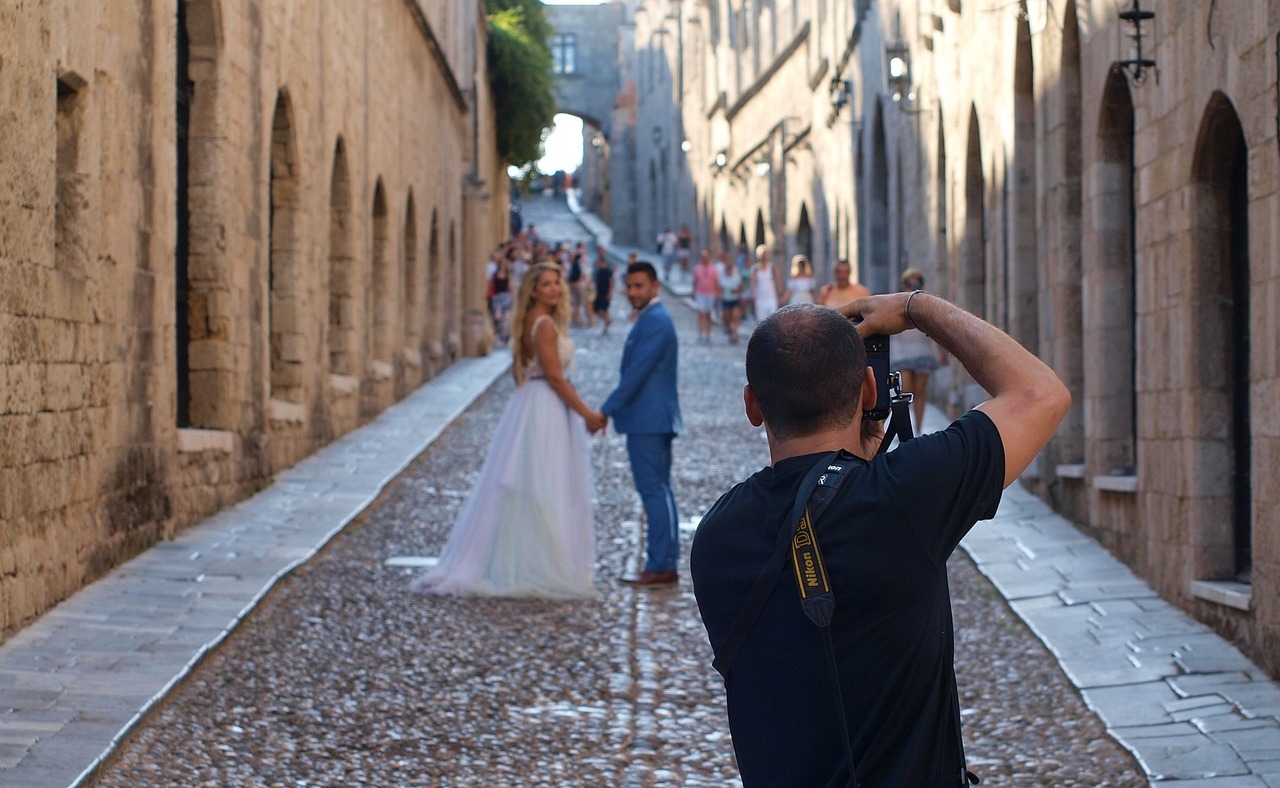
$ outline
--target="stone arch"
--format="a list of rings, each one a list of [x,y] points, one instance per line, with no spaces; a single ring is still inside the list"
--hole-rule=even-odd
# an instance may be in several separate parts
[[[432,361],[437,371],[444,361],[444,324],[443,320],[445,299],[444,274],[439,251],[439,218],[437,209],[432,209],[429,227],[427,254],[427,273],[428,281],[426,297],[428,312],[425,322],[428,334],[427,338]]]
[[[936,151],[935,196],[935,258],[934,262],[935,282],[934,286],[940,296],[951,299],[955,298],[951,284],[952,273],[950,264],[949,243],[949,216],[946,139],[942,105],[940,100],[936,107],[938,121],[935,145]]]
[[[1097,158],[1092,164],[1091,193],[1098,202],[1091,214],[1093,225],[1087,235],[1092,246],[1084,275],[1083,341],[1088,365],[1085,371],[1085,412],[1091,414],[1086,424],[1086,465],[1090,475],[1132,475],[1136,472],[1135,409],[1135,268],[1134,113],[1128,82],[1122,69],[1112,68],[1104,88],[1097,135]]]
[[[1036,117],[1034,87],[1034,60],[1026,1],[1022,0],[1015,33],[1015,61],[1013,93],[1013,140],[1012,171],[1006,175],[1011,179],[1009,209],[1012,215],[1006,229],[1010,236],[1010,258],[1007,262],[1008,279],[1006,286],[1009,302],[1004,306],[1010,335],[1035,353],[1039,350],[1039,275],[1036,216],[1038,198],[1037,187]]]
[[[1191,175],[1192,203],[1191,306],[1186,319],[1193,327],[1191,380],[1186,381],[1191,401],[1190,420],[1195,457],[1196,507],[1201,509],[1196,540],[1196,570],[1200,578],[1251,581],[1253,509],[1251,409],[1248,147],[1240,120],[1230,99],[1216,91],[1206,106],[1197,137]]]
[[[403,230],[402,265],[403,281],[401,290],[403,326],[401,331],[406,352],[406,361],[415,361],[422,339],[421,303],[422,299],[421,287],[422,277],[418,253],[418,241],[416,208],[412,187],[407,194]]]
[[[648,235],[650,239],[654,238],[663,228],[661,223],[660,196],[658,189],[658,170],[656,160],[651,158],[649,164],[650,223],[650,231]]]
[[[450,220],[449,225],[446,264],[448,285],[447,289],[446,318],[448,324],[446,349],[451,360],[456,359],[461,350],[461,331],[462,297],[461,287],[462,275],[460,263],[457,252],[457,242],[456,221]]]
[[[754,247],[758,247],[762,245],[767,245],[768,241],[766,230],[766,226],[762,210],[758,210],[755,225],[755,240]]]
[[[230,314],[218,305],[228,305],[231,288],[222,228],[216,224],[222,213],[218,185],[220,82],[218,74],[218,59],[222,40],[220,7],[217,0],[186,0],[177,6],[175,85],[176,154],[175,299],[177,426],[234,430],[238,420],[236,409],[227,407],[236,372],[226,345],[230,342]]]
[[[722,213],[719,232],[720,251],[727,252],[731,252],[731,239],[725,216]]]
[[[344,140],[339,136],[335,145],[329,197],[328,324],[329,370],[331,374],[353,376],[358,374],[359,279],[354,266],[351,237],[352,227],[352,197],[349,171]]]
[[[745,223],[740,221],[740,225],[738,237],[738,243],[741,248],[747,248],[748,241]]]
[[[859,243],[860,261],[858,279],[873,292],[889,292],[897,288],[890,288],[889,275],[890,262],[889,181],[888,148],[883,104],[877,99],[872,126],[869,166],[865,175],[866,181],[863,191],[866,196],[864,225],[865,230],[861,237],[866,243]]]
[[[956,287],[956,294],[959,305],[981,317],[987,317],[987,307],[985,295],[985,283],[987,266],[985,201],[986,189],[982,160],[981,132],[976,107],[971,107],[968,134],[965,175],[965,218],[960,245],[960,254]]]
[[[804,255],[814,264],[812,229],[807,204],[801,203],[795,238],[796,238],[796,252]]]
[[[289,94],[283,88],[278,94],[272,121],[269,178],[268,315],[270,397],[274,400],[295,403],[303,402],[304,367],[306,335],[302,322],[305,309],[299,268],[301,264],[297,223],[301,200],[295,125]]]
[[[1078,464],[1084,460],[1083,392],[1084,368],[1082,306],[1082,142],[1081,56],[1076,1],[1068,0],[1064,13],[1060,91],[1059,125],[1047,132],[1051,140],[1047,149],[1057,151],[1057,180],[1048,191],[1048,211],[1058,219],[1045,229],[1053,234],[1051,259],[1046,261],[1052,330],[1050,347],[1045,347],[1059,375],[1073,395],[1073,402],[1055,441],[1055,453],[1061,463]]]
[[[369,313],[372,357],[375,364],[391,365],[394,354],[393,320],[396,310],[393,294],[395,279],[390,252],[390,224],[388,203],[383,182],[380,176],[375,183],[371,212],[372,245],[371,254],[371,308]],[[375,372],[375,377],[389,377],[387,368],[383,368]]]

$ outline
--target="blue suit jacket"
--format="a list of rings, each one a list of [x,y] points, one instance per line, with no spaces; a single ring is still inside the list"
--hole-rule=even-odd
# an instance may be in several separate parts
[[[602,411],[614,421],[614,429],[623,434],[678,434],[682,429],[677,390],[677,369],[678,347],[677,337],[672,319],[660,301],[648,306],[641,314],[628,334],[621,362],[620,383],[602,406]]]

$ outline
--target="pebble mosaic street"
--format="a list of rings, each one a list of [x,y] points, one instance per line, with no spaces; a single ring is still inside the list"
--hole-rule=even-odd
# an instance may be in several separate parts
[[[506,352],[459,361],[370,423],[277,475],[270,487],[137,556],[0,644],[0,785],[10,788],[65,786],[385,785],[390,786],[738,786],[723,697],[684,566],[676,589],[634,590],[616,584],[641,556],[641,523],[622,437],[611,433],[591,440],[596,499],[597,599],[583,602],[417,597],[406,590],[424,557],[437,554],[473,481],[512,386]],[[987,786],[1176,784],[1190,788],[1280,787],[1280,687],[1226,641],[1162,599],[1126,567],[1019,485],[1012,486],[993,521],[978,524],[950,562],[962,713],[968,760]],[[685,283],[674,282],[665,296],[681,337],[681,399],[686,429],[675,445],[675,476],[684,556],[696,521],[725,489],[768,462],[765,440],[742,416],[743,344],[698,345]],[[588,403],[599,403],[613,387],[627,325],[625,299],[615,298],[613,332],[578,328],[575,382]],[[609,229],[590,213],[573,214],[563,200],[526,200],[524,215],[549,239],[609,241]],[[930,408],[926,427],[942,427],[943,416]]]
[[[636,591],[615,583],[640,557],[639,511],[621,435],[592,439],[596,495],[598,601],[567,603],[490,599],[421,598],[406,592],[415,570],[386,565],[389,558],[436,554],[475,475],[513,382],[505,375],[319,556],[286,578],[248,621],[145,723],[98,779],[102,786],[175,785],[448,785],[701,786],[738,784],[721,691],[684,567],[675,590]],[[1110,738],[1067,682],[1055,662],[965,557],[952,559],[961,685],[968,756],[985,785],[1139,785],[1145,782],[1134,760]],[[742,416],[743,345],[697,346],[693,312],[679,305],[672,309],[681,337],[681,394],[686,430],[677,441],[675,473],[685,558],[694,522],[724,490],[768,461],[765,441]],[[615,330],[579,329],[574,381],[588,402],[599,403],[612,388],[626,328],[624,299],[615,298]],[[575,240],[584,234],[569,214],[533,201],[525,211],[546,238]]]

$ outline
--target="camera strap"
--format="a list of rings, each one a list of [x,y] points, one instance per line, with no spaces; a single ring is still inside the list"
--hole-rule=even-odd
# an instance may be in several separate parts
[[[815,531],[815,525],[849,475],[849,470],[862,461],[843,450],[825,455],[806,475],[798,490],[795,503],[779,532],[774,552],[758,576],[738,617],[716,656],[713,665],[726,680],[731,666],[773,590],[783,567],[790,557],[799,590],[803,612],[822,632],[833,680],[842,739],[849,764],[850,786],[857,788],[856,770],[851,748],[830,628],[834,610],[834,600]]]
[[[915,397],[911,392],[902,392],[899,374],[895,372],[890,376],[891,397],[890,406],[891,414],[877,454],[883,454],[887,452],[894,438],[898,438],[899,445],[914,438],[910,415],[910,405]]]

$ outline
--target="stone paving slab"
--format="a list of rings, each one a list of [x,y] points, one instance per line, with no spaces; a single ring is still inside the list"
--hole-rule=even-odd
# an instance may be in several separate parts
[[[1280,786],[1280,687],[1234,646],[1157,595],[1142,579],[1025,489],[1015,485],[1007,490],[996,519],[978,525],[961,545],[1057,660],[1065,673],[1118,742],[1135,755],[1153,784],[1176,781],[1180,787],[1231,788],[1250,786]]]
[[[0,786],[46,788],[83,783],[142,718],[250,613],[279,580],[310,558],[371,503],[390,482],[511,365],[508,353],[498,352],[484,358],[461,360],[363,428],[340,438],[315,455],[278,474],[271,487],[152,548],[83,589],[0,646]]]

